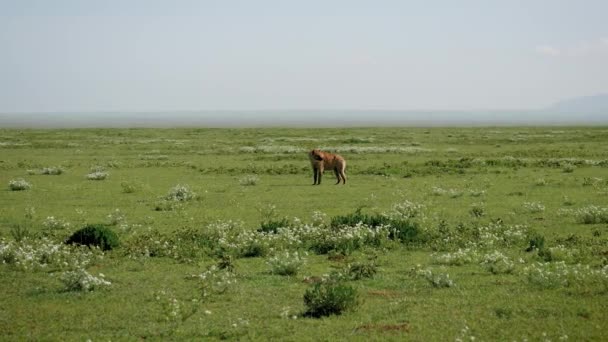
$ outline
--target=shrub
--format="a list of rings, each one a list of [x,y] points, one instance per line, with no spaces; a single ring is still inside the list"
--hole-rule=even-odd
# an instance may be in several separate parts
[[[548,248],[541,249],[538,254],[540,258],[547,262],[551,262],[562,261],[566,263],[571,264],[579,262],[581,258],[581,254],[579,250],[575,248],[567,247],[561,245],[556,246]]]
[[[245,186],[253,186],[258,184],[259,179],[260,178],[254,175],[248,175],[239,179],[239,184]]]
[[[59,175],[63,173],[65,171],[60,167],[46,167],[41,170],[41,174],[44,175]]]
[[[497,274],[512,273],[514,269],[514,263],[505,255],[498,251],[495,251],[492,253],[484,255],[481,265],[487,270],[493,274]]]
[[[70,236],[66,242],[68,244],[77,244],[91,246],[96,246],[104,250],[111,250],[119,246],[119,240],[117,235],[111,230],[105,226],[100,224],[88,225],[77,231]]]
[[[164,198],[166,200],[171,201],[175,201],[179,202],[188,201],[196,198],[197,194],[190,189],[188,185],[180,185],[178,184],[172,188]]]
[[[90,173],[86,176],[88,180],[105,180],[109,175],[109,173],[102,171],[97,171]]]
[[[391,232],[389,236],[390,239],[398,240],[403,243],[410,243],[419,241],[423,238],[420,235],[420,231],[418,223],[408,220],[391,220],[390,224]]]
[[[373,278],[376,273],[377,273],[378,269],[377,265],[375,260],[371,260],[367,262],[355,262],[346,266],[345,272],[351,280],[358,280],[366,278]]]
[[[454,281],[450,279],[449,274],[445,273],[435,273],[429,268],[423,269],[422,270],[418,264],[413,270],[415,276],[424,278],[426,280],[434,287],[436,288],[451,287],[455,286]]]
[[[575,219],[578,223],[589,224],[608,223],[608,208],[604,208],[592,205],[586,207],[575,210],[574,213]]]
[[[269,248],[267,244],[260,240],[256,239],[253,239],[248,241],[242,248],[239,256],[250,258],[253,257],[262,257],[268,254]]]
[[[285,228],[290,226],[290,225],[289,221],[285,218],[284,218],[280,220],[269,220],[261,223],[261,225],[257,230],[258,232],[271,233],[275,234],[277,233],[279,228]]]
[[[538,202],[524,202],[523,205],[524,210],[530,213],[538,213],[543,212],[545,211],[545,207],[542,203]]]
[[[133,193],[142,187],[140,185],[134,182],[128,181],[124,181],[120,183],[122,190],[123,193]]]
[[[478,218],[484,216],[485,214],[485,208],[483,204],[484,203],[472,203],[470,208],[469,213],[472,217]]]
[[[122,250],[129,258],[154,257],[170,257],[175,255],[176,246],[168,237],[162,234],[157,229],[146,229],[132,234],[125,243]]]
[[[40,239],[25,239],[19,242],[13,241],[8,242],[0,238],[0,263],[10,264],[20,270],[40,270],[51,271],[57,269],[73,269],[85,267],[102,254],[99,250],[94,250],[84,247],[79,248],[63,244],[59,244],[47,238],[44,237]]]
[[[409,219],[421,216],[422,214],[422,210],[424,209],[424,205],[416,203],[406,200],[403,201],[403,202],[393,205],[391,214],[389,216],[400,219]]]
[[[562,167],[562,171],[565,173],[573,173],[576,168],[577,167],[572,164],[567,163]]]
[[[528,282],[533,285],[543,288],[574,287],[580,287],[584,288],[593,287],[601,287],[604,292],[608,289],[608,266],[605,266],[601,269],[592,268],[588,265],[583,265],[579,264],[573,265],[568,265],[562,261],[549,263],[536,263],[524,268],[523,273],[526,277]]]
[[[306,315],[316,317],[328,316],[334,314],[338,315],[347,310],[353,309],[357,304],[357,292],[355,288],[338,282],[324,281],[315,284],[305,292],[303,297],[305,306],[307,307]]]
[[[92,275],[82,268],[75,269],[77,270],[63,272],[60,278],[61,282],[64,284],[66,291],[92,291],[92,290],[111,285],[112,284],[104,279],[104,275],[100,273],[98,278]]]
[[[270,272],[274,274],[291,276],[297,274],[302,265],[306,262],[306,259],[297,252],[290,253],[289,251],[285,251],[284,253],[270,258],[267,262],[270,268]]]
[[[476,250],[468,248],[464,249],[459,248],[457,251],[450,253],[438,254],[440,255],[434,254],[431,255],[435,264],[446,265],[461,265],[468,264],[478,261],[478,255]]]
[[[545,237],[539,234],[534,234],[536,235],[531,236],[529,241],[529,245],[526,249],[527,252],[530,252],[536,250],[540,251],[544,249],[545,241]]]
[[[337,228],[341,226],[348,226],[353,227],[362,224],[373,228],[388,227],[390,231],[389,238],[406,243],[418,241],[420,237],[419,235],[420,231],[417,223],[411,220],[399,218],[392,218],[385,215],[367,215],[362,213],[360,208],[353,213],[348,215],[332,217],[330,227]]]
[[[219,269],[216,265],[212,265],[205,271],[199,275],[194,276],[195,278],[199,278],[200,282],[201,292],[203,297],[207,297],[214,294],[220,294],[224,293],[231,287],[236,283],[236,275],[231,271],[226,268],[224,269]]]
[[[12,191],[21,191],[30,189],[33,186],[25,180],[21,178],[20,179],[12,180],[9,183],[9,189]]]

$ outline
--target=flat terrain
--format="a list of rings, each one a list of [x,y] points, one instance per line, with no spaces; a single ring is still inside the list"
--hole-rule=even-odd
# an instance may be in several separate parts
[[[409,340],[558,341],[604,340],[608,339],[608,127],[489,127],[479,128],[217,129],[134,129],[0,130],[0,331],[2,340],[191,340],[200,339],[259,340]],[[356,304],[339,314],[314,318],[302,297],[319,284],[340,284],[356,291]],[[312,147],[337,152],[347,160],[347,185],[335,185],[334,173],[326,172],[321,185],[312,187],[312,173],[306,153]],[[88,224],[104,224],[117,234],[121,245],[107,252],[62,244],[74,232]],[[386,221],[384,225],[353,222],[368,217]],[[291,263],[297,271],[285,276],[278,269]]]

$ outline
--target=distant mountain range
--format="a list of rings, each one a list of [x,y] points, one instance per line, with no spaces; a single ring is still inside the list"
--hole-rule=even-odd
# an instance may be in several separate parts
[[[493,110],[481,111],[420,111],[380,110],[273,110],[229,111],[223,110],[187,111],[127,112],[100,112],[0,113],[0,128],[45,128],[134,127],[352,127],[375,126],[480,126],[551,125],[608,125],[608,93],[593,96],[581,97],[559,102],[547,108],[539,110],[497,111]]]
[[[560,101],[548,108],[549,111],[580,113],[599,113],[608,116],[608,94],[598,94],[598,95],[579,97],[566,100]]]

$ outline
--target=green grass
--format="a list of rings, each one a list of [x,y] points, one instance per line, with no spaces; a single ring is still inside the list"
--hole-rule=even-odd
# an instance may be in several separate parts
[[[198,339],[283,340],[469,340],[472,335],[478,340],[605,340],[608,293],[608,225],[600,219],[589,225],[577,219],[574,211],[591,206],[608,208],[608,127],[491,127],[485,128],[227,129],[144,129],[0,130],[0,239],[1,274],[0,330],[6,340],[194,340]],[[15,264],[7,254],[18,234],[24,244],[45,241],[58,244],[87,224],[110,224],[121,240],[120,248],[93,257],[83,266],[93,277],[102,272],[112,285],[87,292],[67,290],[60,280],[61,273],[75,266],[51,262],[42,269]],[[367,215],[396,215],[394,209],[407,201],[421,206],[420,214],[408,219],[419,225],[422,235],[406,243],[381,238],[339,246],[341,253],[315,254],[313,239],[288,245],[281,231],[263,238],[257,232],[262,222],[289,222],[291,231],[313,222],[313,215],[325,218],[314,238],[329,243],[354,232],[329,226],[332,218],[360,211]],[[324,276],[373,259],[377,272],[370,278],[342,280],[357,291],[358,306],[341,314],[317,319],[305,316],[304,293]],[[321,147],[339,152],[347,161],[347,185],[333,185],[333,174],[326,173],[321,186],[313,186],[306,150]],[[568,269],[588,266],[593,275],[566,278],[568,283],[555,286],[540,286],[528,280],[529,268],[548,259],[563,259]],[[218,263],[221,255],[231,255],[236,283],[203,297],[199,275]],[[295,276],[272,274],[266,261],[285,250],[309,253]],[[493,274],[480,264],[483,257],[498,250],[514,263],[513,272]],[[459,266],[439,265],[437,256],[471,247],[479,256]],[[435,287],[420,273],[428,268],[435,275],[449,275],[455,286]],[[167,195],[176,185],[185,185],[197,195],[188,201],[169,200]],[[244,257],[240,244],[258,243],[268,256]],[[544,236],[544,252],[525,252],[531,236]],[[230,220],[243,222],[231,231],[214,231],[212,225]],[[109,175],[105,180],[89,181],[86,176],[100,165]],[[22,178],[33,186],[27,190],[11,191],[9,181]],[[163,255],[147,257],[131,252],[146,247],[155,248]],[[69,224],[50,229],[42,223],[51,216]],[[61,175],[44,175],[43,168],[61,168]],[[483,216],[471,215],[472,205],[483,205]],[[244,187],[242,178],[256,175],[256,183]],[[545,210],[531,210],[525,203],[540,203]],[[238,245],[233,248],[220,242],[220,236]],[[522,237],[509,236],[511,231],[521,231]],[[498,234],[496,241],[484,233]]]

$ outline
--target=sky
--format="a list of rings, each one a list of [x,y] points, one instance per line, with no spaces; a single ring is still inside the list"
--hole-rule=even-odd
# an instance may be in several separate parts
[[[608,0],[521,0],[402,1],[313,0],[200,1],[120,0],[88,1],[78,0],[0,0],[0,113],[35,112],[222,110],[280,110],[284,109],[367,110],[515,110],[544,108],[560,100],[608,92]]]

